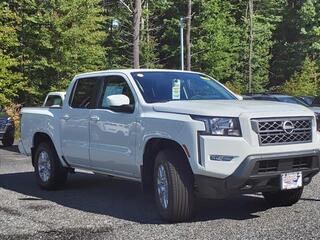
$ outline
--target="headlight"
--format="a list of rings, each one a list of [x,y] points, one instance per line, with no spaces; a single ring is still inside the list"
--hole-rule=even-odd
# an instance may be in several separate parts
[[[196,120],[204,122],[206,129],[205,133],[217,136],[231,136],[240,137],[242,136],[239,119],[238,118],[224,117],[214,117],[194,116],[190,116],[195,120]]]

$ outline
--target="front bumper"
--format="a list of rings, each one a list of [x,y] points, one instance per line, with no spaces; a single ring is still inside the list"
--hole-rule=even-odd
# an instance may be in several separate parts
[[[279,154],[254,155],[247,157],[231,175],[224,179],[205,176],[203,175],[195,175],[195,192],[199,197],[208,198],[224,198],[236,194],[240,194],[260,192],[275,191],[280,189],[280,177],[281,173],[301,171],[303,176],[303,184],[306,185],[310,183],[313,176],[319,172],[320,164],[320,150],[312,150],[310,151],[304,151]]]

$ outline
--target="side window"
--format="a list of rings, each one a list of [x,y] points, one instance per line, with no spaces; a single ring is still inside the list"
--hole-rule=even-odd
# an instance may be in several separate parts
[[[98,78],[82,78],[84,79],[79,79],[76,84],[76,86],[73,92],[73,97],[70,106],[74,108],[91,108],[95,105],[97,88],[96,87],[98,82]]]
[[[100,104],[101,108],[105,109],[109,108],[107,100],[107,97],[112,95],[121,94],[126,95],[130,100],[130,105],[134,105],[134,99],[131,91],[129,86],[125,80],[125,79],[120,76],[107,76],[104,81],[102,95],[102,99],[101,97]]]
[[[45,104],[46,107],[49,107],[55,105],[62,106],[62,100],[60,96],[54,95],[50,95],[50,97],[49,95]]]

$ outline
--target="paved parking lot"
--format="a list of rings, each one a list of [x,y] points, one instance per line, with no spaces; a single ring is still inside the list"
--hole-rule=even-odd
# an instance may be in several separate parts
[[[292,207],[268,208],[261,196],[246,196],[225,200],[199,200],[194,222],[174,224],[167,224],[161,221],[155,209],[151,195],[145,195],[141,192],[139,184],[130,182],[106,178],[89,174],[80,173],[71,175],[64,190],[48,192],[41,190],[36,186],[29,159],[17,153],[17,146],[9,148],[0,148],[0,239],[125,239],[265,239],[320,239],[320,176],[316,177],[311,185],[306,188],[302,200]]]

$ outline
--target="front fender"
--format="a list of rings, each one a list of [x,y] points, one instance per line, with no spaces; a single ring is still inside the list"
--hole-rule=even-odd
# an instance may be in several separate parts
[[[145,115],[139,122],[137,132],[137,150],[136,155],[137,167],[143,166],[143,158],[147,143],[152,139],[157,138],[165,139],[174,141],[180,145],[184,150],[184,146],[186,147],[189,153],[189,157],[188,159],[191,167],[194,172],[200,167],[197,160],[198,158],[197,132],[203,128],[203,124],[201,122],[195,121],[189,116],[180,114],[160,113],[154,113],[153,111],[152,116]]]

